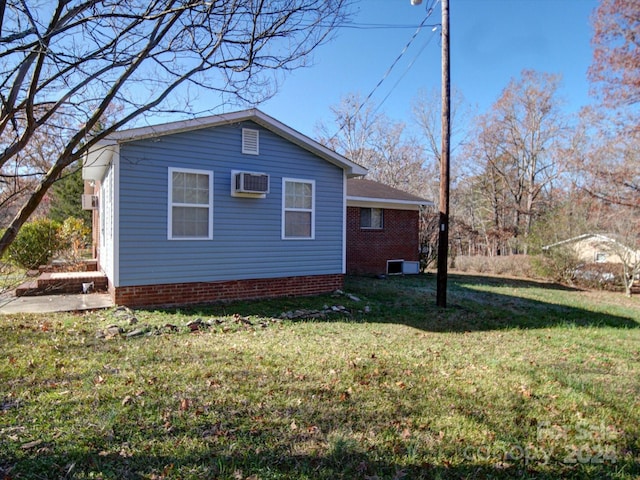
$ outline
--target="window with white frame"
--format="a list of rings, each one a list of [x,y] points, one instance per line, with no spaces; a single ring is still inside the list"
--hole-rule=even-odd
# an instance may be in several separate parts
[[[283,178],[283,204],[282,239],[313,239],[315,234],[314,221],[315,223],[315,181]]]
[[[384,225],[383,218],[383,209],[379,208],[360,208],[360,227],[363,229],[382,229]]]
[[[211,239],[213,230],[212,226],[213,208],[213,172],[198,170],[169,168],[168,205],[168,239]]]

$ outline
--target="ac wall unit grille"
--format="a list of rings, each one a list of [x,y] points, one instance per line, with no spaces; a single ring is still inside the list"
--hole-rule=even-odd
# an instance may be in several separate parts
[[[269,175],[262,173],[240,172],[235,174],[235,191],[239,193],[245,193],[264,194],[269,193]]]

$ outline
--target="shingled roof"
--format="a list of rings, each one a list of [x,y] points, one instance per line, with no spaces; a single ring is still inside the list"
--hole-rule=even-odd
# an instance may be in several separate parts
[[[432,206],[433,202],[420,197],[389,186],[379,182],[360,178],[347,179],[347,198],[348,204],[353,205],[357,203],[382,203],[390,205],[397,205],[399,208],[401,205],[414,206]]]

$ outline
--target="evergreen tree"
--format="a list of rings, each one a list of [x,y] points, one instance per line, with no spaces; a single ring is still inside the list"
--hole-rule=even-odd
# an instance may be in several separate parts
[[[55,182],[52,188],[52,193],[51,204],[49,212],[49,218],[62,223],[69,217],[73,217],[80,218],[87,227],[91,229],[91,210],[82,210],[82,205],[81,196],[84,191],[84,183],[81,172],[81,168],[78,166],[65,173],[59,180]]]

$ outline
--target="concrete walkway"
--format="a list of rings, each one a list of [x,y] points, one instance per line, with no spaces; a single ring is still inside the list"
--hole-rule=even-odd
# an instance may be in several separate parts
[[[113,302],[110,295],[106,293],[91,293],[89,294],[66,294],[16,297],[12,295],[4,295],[0,296],[0,314],[33,313],[46,313],[89,310],[108,308],[114,306]]]

